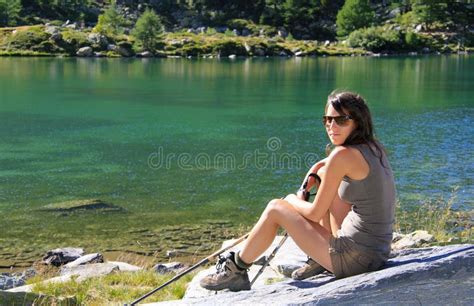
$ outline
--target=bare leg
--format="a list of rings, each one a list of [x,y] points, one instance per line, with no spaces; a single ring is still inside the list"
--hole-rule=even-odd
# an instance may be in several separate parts
[[[329,210],[324,217],[320,220],[319,224],[323,227],[329,232],[332,232],[331,222]]]
[[[245,262],[250,263],[256,260],[272,243],[276,235],[279,226],[282,226],[289,234],[300,248],[308,255],[319,263],[328,270],[333,271],[331,260],[329,254],[329,240],[332,234],[318,223],[313,222],[303,217],[285,200],[272,200],[269,204],[252,230],[244,246],[240,252],[241,259]]]
[[[352,205],[351,205],[346,202],[344,202],[336,193],[336,195],[331,205],[329,210],[330,218],[330,226],[332,233],[334,237],[337,237],[337,232],[341,227],[343,221],[351,209]]]

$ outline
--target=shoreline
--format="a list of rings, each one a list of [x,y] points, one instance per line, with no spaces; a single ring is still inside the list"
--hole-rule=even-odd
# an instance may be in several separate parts
[[[139,55],[127,57],[107,56],[90,56],[86,57],[82,56],[73,56],[66,54],[54,54],[31,51],[13,51],[15,52],[7,51],[0,51],[0,58],[14,57],[19,58],[21,57],[26,58],[40,57],[47,58],[90,58],[97,59],[101,58],[110,59],[218,59],[216,60],[225,59],[262,59],[269,58],[274,59],[278,58],[282,59],[293,58],[314,58],[337,57],[409,57],[432,56],[468,55],[474,54],[474,51],[469,51],[449,52],[443,53],[439,52],[423,53],[414,52],[402,53],[378,53],[356,54],[332,54],[310,55],[285,55],[287,56],[280,55],[262,56],[250,55],[246,56],[238,55],[221,56],[211,55],[196,56],[168,55],[146,56],[139,56]]]
[[[12,28],[0,28],[0,57],[52,57],[115,58],[204,58],[208,59],[237,58],[268,58],[365,56],[376,57],[399,56],[446,55],[468,55],[474,53],[474,47],[461,45],[446,41],[440,41],[415,45],[403,45],[387,46],[377,48],[355,47],[347,40],[299,40],[282,36],[246,35],[230,35],[219,33],[212,34],[187,32],[167,32],[162,35],[159,43],[154,49],[146,50],[136,48],[133,36],[127,35],[107,35],[94,32],[92,28],[71,29],[67,27],[48,24],[42,24]],[[432,37],[432,40],[439,39],[439,33],[419,32],[420,37]]]

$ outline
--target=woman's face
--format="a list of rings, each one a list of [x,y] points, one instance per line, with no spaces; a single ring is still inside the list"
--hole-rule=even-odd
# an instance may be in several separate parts
[[[351,119],[343,120],[339,120],[344,122],[339,125],[334,119],[327,120],[325,125],[326,131],[330,140],[333,145],[342,145],[348,137],[356,127],[355,121]],[[325,116],[332,117],[344,116],[348,114],[339,114],[330,103],[327,109]]]

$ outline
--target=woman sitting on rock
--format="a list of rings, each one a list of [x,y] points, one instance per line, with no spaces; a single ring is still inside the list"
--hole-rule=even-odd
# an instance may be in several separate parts
[[[364,100],[360,95],[350,92],[340,92],[329,95],[323,119],[327,134],[334,147],[327,157],[314,165],[308,172],[308,184],[296,194],[291,194],[282,199],[277,199],[270,201],[239,252],[229,254],[218,267],[216,273],[207,276],[201,280],[201,286],[210,290],[229,289],[233,291],[250,290],[250,285],[247,270],[251,265],[272,243],[279,227],[283,227],[301,249],[313,260],[309,264],[292,275],[296,278],[304,278],[315,274],[323,268],[334,273],[337,278],[345,277],[379,269],[388,258],[392,239],[392,225],[394,221],[395,189],[392,171],[383,147],[374,137],[373,126],[370,112]],[[316,173],[322,180],[313,204],[304,200],[308,191],[316,182],[312,173]]]

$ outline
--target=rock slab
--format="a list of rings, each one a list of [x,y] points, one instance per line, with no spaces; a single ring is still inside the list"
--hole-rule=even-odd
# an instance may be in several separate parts
[[[50,250],[46,254],[42,259],[42,263],[49,265],[60,266],[68,263],[74,261],[79,258],[84,254],[84,250],[81,248],[73,248],[67,247],[69,248],[61,248]]]
[[[206,297],[194,298],[186,297],[182,300],[157,303],[152,305],[291,305],[330,305],[334,304],[343,305],[383,303],[385,305],[446,305],[474,305],[474,244],[400,250],[390,259],[382,270],[362,274],[337,280],[331,274],[324,274],[302,281],[287,279],[281,282],[263,286],[256,287],[250,291],[234,292],[223,291]]]
[[[104,261],[103,255],[99,253],[92,253],[80,257],[73,261],[66,264],[63,268],[66,269],[73,268],[82,265],[90,264],[95,263],[103,263]]]

